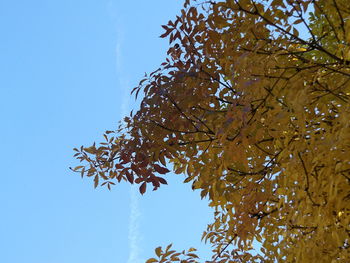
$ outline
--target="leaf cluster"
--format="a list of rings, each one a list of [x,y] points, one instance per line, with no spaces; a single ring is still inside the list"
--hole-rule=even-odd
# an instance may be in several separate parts
[[[203,234],[203,239],[213,245],[213,262],[348,262],[350,258],[349,248],[350,222],[350,123],[350,7],[347,0],[227,0],[216,2],[186,1],[180,15],[163,27],[165,31],[161,37],[168,38],[170,43],[168,56],[160,68],[145,77],[133,91],[136,97],[144,93],[139,110],[124,119],[124,123],[116,132],[105,132],[105,142],[86,148],[75,149],[77,158],[85,164],[72,169],[84,176],[94,177],[95,187],[101,184],[110,188],[114,180],[140,184],[140,194],[145,193],[147,185],[151,184],[154,190],[166,182],[162,176],[170,171],[165,167],[170,163],[175,174],[187,174],[186,182],[191,183],[193,188],[199,190],[202,198],[208,197],[215,210],[214,221]],[[164,252],[159,248],[156,252],[159,259],[151,259],[147,262],[177,262],[180,255],[192,257],[185,253],[170,253],[168,247]],[[252,243],[261,242],[261,251],[252,251]]]

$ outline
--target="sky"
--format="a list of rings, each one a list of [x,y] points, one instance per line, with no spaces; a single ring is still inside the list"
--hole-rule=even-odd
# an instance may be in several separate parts
[[[147,72],[155,70],[165,58],[168,42],[158,36],[163,33],[161,26],[175,17],[183,3],[179,0],[124,1],[118,0],[24,0],[10,1],[0,0],[0,114],[1,126],[0,133],[1,145],[0,157],[1,163],[0,180],[0,263],[139,263],[154,255],[154,248],[160,245],[165,246],[172,242],[175,248],[181,250],[192,246],[200,248],[200,253],[207,260],[210,248],[200,242],[201,235],[212,216],[206,201],[200,200],[199,193],[191,190],[190,185],[182,184],[184,176],[169,174],[167,178],[169,185],[140,197],[136,188],[125,183],[116,186],[110,191],[100,188],[94,190],[92,180],[75,175],[67,168],[79,164],[72,156],[74,147],[87,146],[102,139],[103,131],[116,129],[119,120],[135,106],[134,99],[129,96],[129,92]]]

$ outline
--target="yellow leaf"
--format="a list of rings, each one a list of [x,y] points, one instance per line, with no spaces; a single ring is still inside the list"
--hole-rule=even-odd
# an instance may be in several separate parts
[[[159,257],[161,256],[162,252],[162,251],[161,247],[157,247],[155,250],[156,255]]]
[[[158,260],[154,258],[151,258],[147,260],[146,263],[153,263],[158,262]]]

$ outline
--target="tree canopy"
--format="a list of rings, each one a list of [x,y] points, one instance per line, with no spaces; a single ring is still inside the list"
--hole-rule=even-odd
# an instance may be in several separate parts
[[[75,150],[75,155],[83,164],[72,169],[84,176],[93,177],[95,187],[100,185],[108,187],[122,181],[139,184],[140,193],[144,194],[150,186],[154,190],[167,183],[164,177],[171,170],[177,174],[186,174],[186,183],[191,183],[193,189],[199,189],[201,198],[208,198],[215,209],[214,221],[204,232],[202,238],[213,246],[212,262],[350,262],[350,105],[350,6],[348,0],[262,0],[186,1],[180,15],[163,27],[165,31],[161,37],[169,39],[170,47],[165,60],[158,69],[146,76],[133,91],[136,97],[143,95],[139,109],[125,118],[116,131],[106,131],[103,142]],[[156,256],[147,262],[200,262],[193,248],[178,254],[169,245],[166,249],[156,248]],[[257,253],[251,251],[253,241],[261,243],[261,250]]]

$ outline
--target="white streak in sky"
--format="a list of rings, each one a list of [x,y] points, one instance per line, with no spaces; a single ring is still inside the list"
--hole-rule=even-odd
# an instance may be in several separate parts
[[[140,212],[138,196],[138,187],[135,185],[131,185],[130,190],[130,209],[128,238],[129,252],[128,263],[134,263],[145,262],[140,259],[140,243],[141,235],[139,229],[139,224]],[[127,116],[130,110],[130,94],[129,89],[130,85],[128,81],[121,79],[120,83],[123,90],[122,97],[123,95],[123,101],[121,106],[122,110],[122,117]]]
[[[120,118],[121,119],[129,115],[130,109],[130,83],[127,77],[127,72],[123,72],[123,29],[122,22],[120,18],[117,6],[114,6],[115,1],[110,1],[108,6],[113,7],[109,10],[114,10],[117,15],[115,19],[117,38],[117,42],[115,47],[116,69],[118,80],[118,85],[121,91],[122,100]],[[128,263],[134,263],[145,262],[140,259],[140,242],[141,236],[139,230],[139,223],[140,213],[138,195],[138,189],[136,185],[131,185],[130,190],[130,210],[128,232],[128,242],[129,250]]]
[[[138,196],[137,186],[136,185],[132,185],[130,189],[130,201],[131,203],[129,225],[129,233],[128,237],[129,241],[129,254],[128,263],[137,263],[141,262],[140,258],[139,257],[140,251],[139,244],[140,240],[139,225],[139,220],[140,214]]]
[[[118,39],[115,50],[116,54],[116,68],[118,76],[120,77],[123,74],[119,74],[121,73],[121,65],[122,61],[121,46],[120,40],[119,38],[121,37],[118,37]]]

